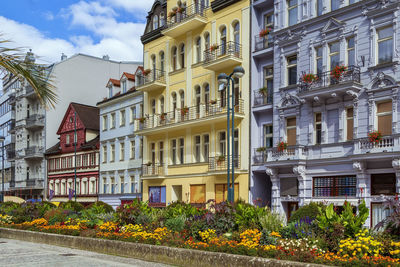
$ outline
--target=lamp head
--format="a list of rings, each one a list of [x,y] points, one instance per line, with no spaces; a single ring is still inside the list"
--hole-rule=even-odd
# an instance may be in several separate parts
[[[242,66],[238,66],[234,68],[233,72],[233,76],[237,78],[242,78],[244,76],[245,72],[244,68]]]
[[[226,73],[222,73],[218,75],[218,82],[221,86],[222,83],[224,86],[228,83],[228,75],[224,74]]]

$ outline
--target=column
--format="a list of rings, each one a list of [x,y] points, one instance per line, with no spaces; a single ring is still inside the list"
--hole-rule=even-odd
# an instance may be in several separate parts
[[[282,215],[285,215],[281,202],[280,197],[280,182],[278,172],[276,169],[272,168],[266,168],[266,174],[270,176],[271,181],[272,185],[271,196],[272,204],[271,202],[272,211],[278,213]]]
[[[299,206],[303,206],[305,204],[306,200],[307,199],[311,199],[312,194],[312,183],[310,178],[307,178],[306,173],[306,167],[303,165],[293,166],[293,172],[296,176],[297,174],[298,184],[298,192]]]
[[[400,158],[396,159],[393,159],[392,164],[393,167],[395,171],[396,175],[396,193],[399,194],[400,194]]]
[[[356,172],[357,179],[356,192],[356,196],[360,201],[364,200],[368,208],[369,206],[370,208],[371,196],[370,185],[369,176],[366,172],[366,166],[365,162],[360,161],[356,161],[354,162],[353,163],[353,168]],[[370,227],[370,213],[368,218],[365,223],[365,227]]]

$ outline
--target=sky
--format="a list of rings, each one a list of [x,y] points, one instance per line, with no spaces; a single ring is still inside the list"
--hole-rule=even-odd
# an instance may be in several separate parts
[[[40,63],[53,63],[59,61],[63,52],[68,56],[78,53],[82,53],[100,57],[104,55],[109,55],[111,60],[122,61],[142,61],[142,46],[140,38],[144,31],[147,13],[151,8],[154,0],[4,0],[0,10],[0,30],[1,38],[13,41],[13,46],[32,50]]]

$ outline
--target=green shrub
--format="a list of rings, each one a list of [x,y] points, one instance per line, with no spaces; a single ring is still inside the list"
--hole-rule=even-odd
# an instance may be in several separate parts
[[[56,208],[48,211],[44,214],[44,219],[46,219],[47,220],[49,225],[53,225],[56,223],[66,222],[67,218],[68,213],[64,210],[60,208]]]
[[[289,224],[291,222],[298,221],[307,217],[312,220],[316,219],[317,216],[321,214],[320,209],[320,208],[323,210],[325,206],[325,205],[321,203],[312,202],[308,204],[301,207],[292,214],[289,220]]]
[[[262,229],[269,232],[279,232],[285,224],[285,218],[279,214],[271,212],[269,209],[265,214],[260,216],[259,219],[260,224]]]
[[[172,203],[166,207],[165,211],[165,215],[166,219],[170,219],[179,216],[183,215],[187,218],[198,215],[204,214],[206,210],[194,207],[190,204],[189,204],[182,202],[174,202]]]
[[[184,215],[181,215],[176,217],[167,219],[165,224],[168,229],[175,232],[179,232],[183,231],[185,224],[186,219]]]
[[[139,224],[138,221],[146,221],[146,219],[142,216],[146,215],[149,219],[152,211],[153,210],[149,207],[147,202],[142,202],[136,199],[131,203],[127,204],[121,206],[117,208],[116,213],[116,217],[118,222],[123,225],[128,224]],[[139,215],[141,215],[141,216],[138,220]]]
[[[59,206],[59,208],[65,209],[77,212],[83,211],[84,207],[81,203],[73,201],[70,201],[66,202],[61,202]]]
[[[263,208],[246,203],[245,203],[241,201],[239,202],[238,202],[234,205],[235,213],[234,212],[235,218],[235,222],[239,230],[244,229],[255,228],[260,229],[261,227],[259,219],[260,218],[267,214],[267,212],[266,208]]]
[[[101,201],[96,201],[98,202],[95,202],[86,207],[85,210],[91,209],[95,214],[101,214],[114,212],[114,209],[108,204]]]
[[[20,204],[14,202],[8,201],[7,202],[1,203],[0,204],[0,214],[5,215],[11,215],[12,211],[16,210],[16,209],[20,208]]]

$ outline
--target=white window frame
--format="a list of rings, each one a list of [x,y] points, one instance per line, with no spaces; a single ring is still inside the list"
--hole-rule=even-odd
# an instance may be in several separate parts
[[[125,126],[126,122],[126,111],[124,110],[120,110],[120,115],[119,113],[120,117],[120,121],[119,125],[120,124],[119,126],[121,127]]]
[[[115,113],[111,113],[111,117],[110,115],[111,118],[110,125],[111,123],[110,128],[111,129],[115,129],[116,127],[116,115]]]
[[[102,123],[103,121],[102,129],[103,131],[107,131],[108,127],[108,117],[107,115],[103,115],[103,119]]]
[[[379,44],[380,42],[384,42],[390,40],[392,40],[392,52],[391,50],[392,58],[392,63],[394,58],[394,53],[393,48],[394,50],[395,44],[393,34],[391,36],[384,38],[380,40],[379,37],[379,31],[382,30],[389,28],[391,28],[393,33],[394,33],[393,25],[387,25],[389,26],[384,26],[376,29],[376,50],[375,48],[376,54],[376,65],[388,63],[390,62],[380,63],[379,62]]]
[[[134,160],[136,156],[135,154],[136,152],[136,142],[135,140],[131,140],[130,143],[130,159]]]
[[[120,161],[124,161],[125,159],[125,142],[121,142],[120,145],[120,152],[119,150],[120,154],[119,152],[120,156],[119,154]]]

